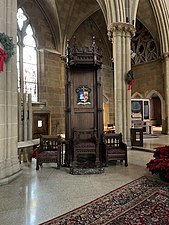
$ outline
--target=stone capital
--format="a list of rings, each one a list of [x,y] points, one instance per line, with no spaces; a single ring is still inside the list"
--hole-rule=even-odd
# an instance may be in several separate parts
[[[163,52],[162,59],[164,59],[169,60],[169,52],[165,52],[164,54]]]
[[[109,39],[109,40],[113,40],[113,37],[118,36],[125,36],[131,38],[135,35],[136,30],[134,26],[131,24],[124,23],[118,22],[110,24],[107,28],[108,30],[108,34],[107,32]]]

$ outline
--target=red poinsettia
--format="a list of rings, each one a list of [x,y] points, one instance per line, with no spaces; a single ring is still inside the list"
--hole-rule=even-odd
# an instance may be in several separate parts
[[[169,146],[163,146],[165,147],[160,147],[156,148],[156,150],[153,155],[155,159],[150,160],[149,164],[148,162],[147,164],[147,168],[149,168],[149,169],[152,173],[153,174],[159,174],[160,176],[163,175],[165,179],[169,180]]]
[[[168,158],[169,160],[169,146],[165,146],[163,147],[157,147],[155,152],[154,153],[154,157],[157,158]]]

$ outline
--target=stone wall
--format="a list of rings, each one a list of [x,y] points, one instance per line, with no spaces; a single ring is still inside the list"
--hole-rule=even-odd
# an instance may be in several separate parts
[[[40,99],[41,101],[46,103],[46,109],[49,113],[50,111],[51,124],[50,129],[51,127],[51,134],[62,133],[64,133],[64,107],[65,109],[64,101],[65,97],[64,93],[65,89],[64,84],[64,61],[62,61],[60,56],[58,53],[49,51],[47,50],[43,50],[41,51],[40,52],[40,60],[41,70],[39,84],[39,93]]]
[[[112,68],[107,66],[103,65],[103,104],[104,110],[103,114],[104,120],[104,126],[107,126],[108,123],[113,123],[113,125],[115,120],[114,109],[114,104],[113,83],[114,83],[113,78],[113,72]]]
[[[162,68],[161,61],[159,60],[155,60],[157,61],[154,61],[146,63],[133,66],[134,79],[134,83],[132,87],[132,95],[136,92],[140,93],[143,97],[143,98],[147,98],[147,97],[152,90],[154,90],[162,95],[164,99],[164,78],[162,72]]]
[[[165,117],[165,110],[164,112],[165,106],[165,97],[164,80],[164,76],[162,70],[162,64],[161,60],[157,60],[151,62],[133,66],[134,78],[134,84],[132,88],[132,96],[136,96],[133,98],[146,98],[150,99],[150,117],[152,124],[158,126],[162,125],[163,132],[165,132],[165,124],[166,122],[164,121]]]

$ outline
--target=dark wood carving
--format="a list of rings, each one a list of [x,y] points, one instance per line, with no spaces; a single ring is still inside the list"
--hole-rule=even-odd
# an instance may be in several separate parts
[[[69,142],[69,148],[66,149],[66,163],[71,166],[76,165],[79,163],[78,161],[84,152],[87,162],[90,158],[93,153],[95,161],[95,166],[100,166],[100,150],[101,136],[103,132],[103,121],[102,98],[103,95],[102,90],[102,85],[101,68],[102,62],[101,49],[97,47],[95,43],[95,39],[93,37],[93,42],[90,47],[80,48],[76,47],[76,42],[71,48],[69,41],[67,42],[66,55],[66,70],[65,99],[65,137]],[[93,143],[92,151],[90,147],[85,146],[82,144],[80,148],[74,143],[78,140],[75,140],[75,132],[77,132],[85,138],[85,131],[91,131],[91,137],[96,137],[95,142],[90,142],[91,146]],[[84,140],[80,143],[84,142],[89,143],[88,140]]]
[[[57,168],[60,168],[61,162],[61,146],[62,142],[61,141],[61,137],[59,136],[44,135],[40,135],[40,145],[37,149],[36,156],[36,170],[39,170],[39,164],[41,167],[43,163],[57,163]]]
[[[126,144],[122,142],[122,134],[120,133],[112,134],[114,133],[108,133],[103,135],[103,142],[105,147],[106,157],[106,164],[107,166],[110,161],[119,160],[122,162],[124,159],[125,163],[125,166],[128,166],[127,155],[127,146]]]

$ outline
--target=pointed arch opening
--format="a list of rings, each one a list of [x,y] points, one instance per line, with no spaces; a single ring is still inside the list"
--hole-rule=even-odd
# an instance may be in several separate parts
[[[152,125],[156,127],[159,127],[161,132],[163,133],[165,129],[165,125],[164,121],[165,116],[164,113],[165,115],[164,104],[164,100],[160,93],[155,90],[153,90],[147,95],[147,98],[151,99],[150,100],[150,114]]]
[[[18,92],[31,94],[33,103],[38,101],[38,77],[37,79],[38,70],[37,66],[38,62],[37,41],[35,36],[35,32],[31,24],[31,22],[28,16],[24,10],[25,9],[19,8],[17,12],[17,23],[18,27],[17,34],[17,59],[18,81]]]

